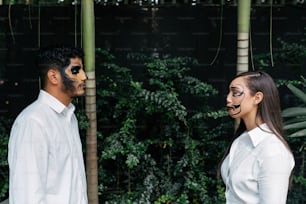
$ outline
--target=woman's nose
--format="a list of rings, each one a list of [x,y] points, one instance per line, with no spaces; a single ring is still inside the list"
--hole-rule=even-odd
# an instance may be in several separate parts
[[[226,96],[226,102],[230,102],[230,95],[229,92]]]

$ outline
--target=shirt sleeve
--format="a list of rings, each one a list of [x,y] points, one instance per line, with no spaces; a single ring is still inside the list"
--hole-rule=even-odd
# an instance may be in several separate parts
[[[29,120],[20,121],[13,125],[10,137],[8,158],[10,170],[10,182],[9,186],[10,196],[10,204],[45,204],[46,180],[47,176],[48,154],[48,142],[44,127],[40,124],[38,120],[31,119]]]
[[[288,191],[289,179],[294,163],[293,159],[290,154],[286,152],[286,154],[282,153],[277,153],[264,158],[261,165],[261,168],[258,179],[258,183],[260,202],[258,203],[265,204],[269,204],[273,203],[282,204],[286,204],[287,196]],[[272,147],[269,151],[273,151]]]

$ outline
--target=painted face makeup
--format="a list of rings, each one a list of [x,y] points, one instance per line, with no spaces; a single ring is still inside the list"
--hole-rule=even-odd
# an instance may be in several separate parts
[[[231,86],[230,87],[230,92],[228,93],[227,100],[227,104],[226,108],[229,114],[232,116],[239,114],[241,111],[241,104],[243,100],[245,95],[244,86],[240,84],[235,84]],[[228,100],[229,99],[231,100]]]
[[[76,75],[80,72],[81,66],[73,66],[72,65],[71,70],[72,75]]]
[[[82,82],[86,80],[87,78],[86,74],[82,66],[80,65],[72,65],[68,67],[65,71],[65,72],[69,77],[72,80],[76,82]]]
[[[81,59],[77,58],[73,59],[71,59],[71,63],[65,70],[64,76],[63,77],[63,81],[64,87],[67,91],[71,92],[74,96],[79,96],[84,94],[85,90],[85,82],[87,79],[86,73],[85,73]]]

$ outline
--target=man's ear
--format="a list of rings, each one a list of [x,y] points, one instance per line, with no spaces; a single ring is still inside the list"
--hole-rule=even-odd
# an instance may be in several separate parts
[[[49,69],[47,73],[48,81],[52,84],[57,84],[59,81],[59,75],[58,71],[54,69],[50,69],[50,71]]]
[[[257,92],[255,95],[255,104],[259,104],[263,99],[264,96],[262,92]]]

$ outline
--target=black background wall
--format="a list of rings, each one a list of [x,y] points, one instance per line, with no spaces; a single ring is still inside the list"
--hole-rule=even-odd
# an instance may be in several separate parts
[[[192,67],[192,72],[196,77],[213,84],[220,88],[221,94],[225,92],[228,81],[235,73],[236,64],[237,14],[237,7],[225,5],[222,10],[220,6],[166,6],[153,9],[136,6],[109,6],[95,5],[96,47],[110,50],[118,59],[120,63],[124,63],[125,56],[131,52],[141,52],[163,56],[187,56],[194,57],[199,61],[199,65]],[[36,99],[39,88],[37,74],[35,70],[35,60],[39,47],[57,44],[81,45],[80,6],[31,7],[22,5],[12,5],[10,12],[8,6],[0,6],[0,115],[15,116],[24,107]],[[273,7],[273,50],[277,51],[279,47],[278,38],[291,42],[298,42],[305,37],[304,27],[306,27],[306,9],[294,6]],[[270,7],[253,7],[251,11],[251,28],[252,50],[254,55],[269,52]],[[276,65],[271,71],[280,78],[293,79],[297,77],[290,69],[290,65],[284,65],[278,66],[276,61]],[[220,37],[220,31],[222,34],[220,51],[216,60],[212,63],[218,48]],[[138,69],[137,65],[128,65],[137,73]]]

